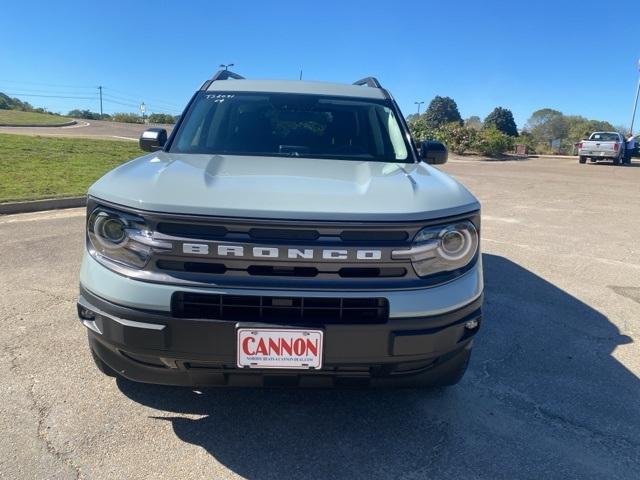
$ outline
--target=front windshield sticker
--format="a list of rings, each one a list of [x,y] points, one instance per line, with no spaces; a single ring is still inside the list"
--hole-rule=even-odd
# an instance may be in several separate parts
[[[233,94],[209,94],[205,95],[206,100],[207,99],[212,100],[215,102],[220,103],[224,102],[225,99],[232,98],[236,95]]]

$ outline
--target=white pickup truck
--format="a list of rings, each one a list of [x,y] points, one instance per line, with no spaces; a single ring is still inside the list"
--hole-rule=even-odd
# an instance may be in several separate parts
[[[578,143],[578,147],[579,163],[584,164],[589,158],[593,163],[600,159],[611,159],[617,165],[625,162],[625,139],[620,133],[614,132],[593,132],[589,139]]]

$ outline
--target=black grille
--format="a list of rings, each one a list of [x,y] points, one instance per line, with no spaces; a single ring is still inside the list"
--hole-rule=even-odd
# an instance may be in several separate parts
[[[386,298],[340,298],[318,297],[281,297],[203,294],[184,292],[175,292],[172,298],[172,313],[174,317],[185,318],[197,318],[281,324],[360,324],[385,323],[388,318],[388,302]]]
[[[292,277],[314,278],[321,274],[337,276],[343,278],[394,278],[406,276],[407,270],[403,267],[345,267],[334,270],[320,270],[314,267],[271,265],[250,265],[245,268],[233,269],[238,272],[244,272],[251,276]],[[224,274],[230,270],[223,264],[211,262],[185,262],[169,260],[159,260],[155,263],[158,269],[166,271],[213,274]]]
[[[247,268],[248,275],[265,276],[282,276],[305,277],[314,277],[318,275],[318,269],[313,267],[298,267],[276,266],[252,265]]]
[[[388,277],[403,277],[406,273],[406,269],[401,267],[377,268],[363,268],[357,267],[349,268],[345,267],[340,269],[338,273],[341,278],[365,278]]]
[[[224,226],[201,224],[192,224],[174,223],[162,222],[157,224],[157,231],[166,235],[188,238],[214,239],[223,238],[227,235],[228,231]]]
[[[227,271],[225,264],[201,262],[185,262],[166,260],[157,260],[157,267],[161,270],[191,272],[198,273],[221,274],[225,273]]]
[[[251,228],[249,231],[249,236],[254,239],[261,240],[288,240],[297,241],[301,240],[304,241],[317,240],[320,235],[316,230],[303,230],[281,229],[255,228]]]
[[[186,238],[215,240],[241,236],[260,241],[313,242],[322,237],[329,240],[345,242],[355,242],[366,244],[385,242],[402,242],[408,240],[410,234],[403,228],[385,230],[381,230],[374,227],[358,230],[344,230],[340,228],[325,228],[321,229],[301,228],[253,227],[245,225],[220,225],[204,223],[182,223],[162,221],[156,225],[156,231],[167,235]]]
[[[405,231],[371,231],[367,230],[359,231],[349,231],[345,230],[340,235],[341,240],[351,242],[355,241],[360,242],[365,242],[369,243],[374,242],[403,241],[407,240],[409,234]]]

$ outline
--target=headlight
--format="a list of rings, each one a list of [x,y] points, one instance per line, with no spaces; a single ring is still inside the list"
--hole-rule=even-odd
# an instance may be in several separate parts
[[[98,259],[103,258],[132,268],[143,268],[149,260],[154,248],[164,250],[172,248],[172,243],[154,240],[151,232],[142,218],[122,212],[101,207],[97,207],[90,215],[87,225],[87,234],[90,245],[90,253]]]
[[[436,274],[450,272],[463,268],[473,260],[478,249],[479,238],[476,228],[470,221],[461,221],[447,225],[427,227],[421,230],[414,239],[412,247],[407,250],[396,250],[392,252],[392,259],[410,259],[417,274],[421,277],[425,277]]]

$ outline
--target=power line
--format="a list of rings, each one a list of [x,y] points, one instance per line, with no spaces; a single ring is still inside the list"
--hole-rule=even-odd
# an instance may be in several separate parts
[[[131,108],[138,108],[140,104],[139,103],[123,102],[114,99],[109,95],[103,93],[103,97],[106,102],[128,107]],[[162,107],[156,108],[152,108],[149,110],[159,111],[177,114],[181,113],[180,111],[173,109]]]
[[[134,95],[112,88],[108,87],[110,88],[104,87],[108,90],[114,92],[119,93],[118,97],[122,97],[126,100],[128,96],[129,101],[138,98],[144,98],[152,101],[156,103],[161,103],[180,109],[181,107],[177,105],[170,102],[166,102],[165,100],[161,100],[156,98],[148,97],[147,95],[139,96]]]
[[[18,97],[18,96],[25,97],[52,98],[74,99],[83,100],[95,100],[96,97],[92,96],[87,97],[87,96],[58,95],[30,94],[21,92],[22,93],[5,93],[8,95]],[[108,102],[131,108],[139,108],[139,103],[126,102],[122,102],[117,100],[112,99],[109,95],[104,94],[103,97]],[[165,108],[161,108],[156,109],[160,111],[165,111],[171,113],[181,113],[174,109]],[[156,110],[155,108],[152,110]]]
[[[111,102],[126,106],[137,108],[140,104],[139,100],[128,99],[110,94],[105,93],[104,96],[105,99]],[[182,112],[182,109],[168,104],[163,104],[160,102],[151,102],[158,107],[153,110],[159,110],[163,111],[172,112],[178,114]]]
[[[95,99],[95,97],[74,96],[54,95],[31,94],[25,93],[5,93],[6,95],[13,96],[35,97],[52,98],[56,98],[77,99]]]
[[[176,109],[181,110],[181,106],[174,104],[163,99],[153,98],[146,95],[135,95],[113,88],[103,86],[103,90],[107,90],[121,94],[116,96],[125,101],[131,101],[138,102],[141,97],[153,101],[154,103],[167,105]],[[4,83],[19,84],[37,85],[41,86],[68,89],[97,89],[98,85],[79,85],[61,84],[41,82],[24,81],[4,79],[0,79],[0,84]],[[26,88],[20,89],[27,92],[46,93],[55,94],[60,93],[64,94],[69,92],[63,92],[51,90],[34,89]]]
[[[16,97],[53,98],[80,100],[93,100],[98,99],[102,108],[102,99],[107,102],[135,109],[139,107],[142,98],[147,99],[152,101],[152,105],[156,105],[159,108],[153,108],[154,111],[178,114],[182,113],[182,108],[174,104],[157,99],[142,96],[136,98],[132,95],[127,94],[118,90],[102,86],[95,86],[91,87],[54,84],[48,84],[41,82],[21,82],[5,80],[0,80],[0,85],[4,82],[9,83],[26,83],[34,85],[53,86],[70,89],[85,88],[98,89],[94,96],[87,96],[89,92],[66,91],[53,89],[29,88],[21,88],[19,92],[5,94]],[[121,92],[122,94],[115,95],[111,93],[112,91]]]
[[[123,102],[116,99],[107,94],[103,94],[103,98],[107,101],[111,103],[113,103],[125,106],[134,107],[138,107],[139,103],[127,102]]]

